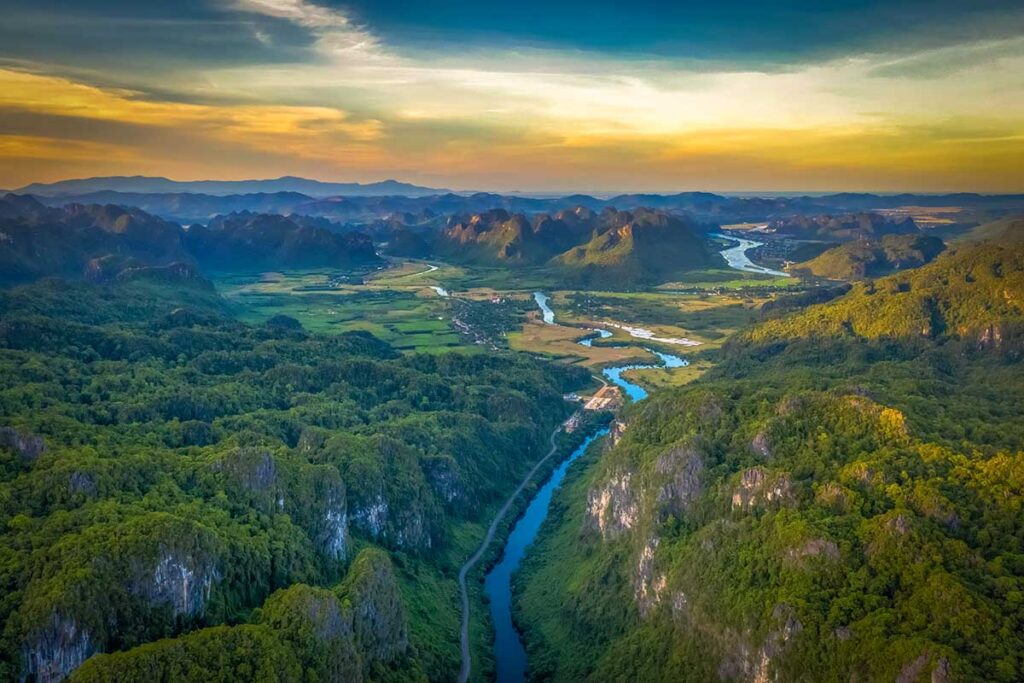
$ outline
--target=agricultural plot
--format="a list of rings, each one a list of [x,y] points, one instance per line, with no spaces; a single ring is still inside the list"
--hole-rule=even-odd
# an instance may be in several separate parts
[[[446,318],[446,300],[430,295],[420,295],[417,287],[402,289],[379,288],[363,285],[339,285],[333,288],[324,286],[332,275],[323,273],[298,272],[285,274],[265,274],[259,278],[230,276],[219,279],[217,285],[224,295],[236,308],[240,318],[249,322],[259,323],[279,314],[289,315],[300,321],[306,329],[319,332],[367,331],[402,350],[433,352],[464,346]]]

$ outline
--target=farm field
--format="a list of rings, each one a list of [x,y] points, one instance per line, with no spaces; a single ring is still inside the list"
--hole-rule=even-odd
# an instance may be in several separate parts
[[[336,333],[358,330],[368,331],[403,351],[435,352],[457,348],[481,350],[482,342],[477,325],[494,326],[471,311],[489,312],[488,300],[506,302],[503,315],[512,315],[510,332],[490,335],[502,346],[596,368],[628,362],[655,362],[654,356],[642,347],[690,356],[717,349],[731,334],[756,318],[761,305],[773,296],[770,290],[731,289],[717,282],[713,291],[684,291],[600,292],[543,288],[543,269],[527,271],[456,266],[434,261],[392,259],[386,268],[367,272],[313,270],[249,274],[225,273],[215,277],[216,285],[244,321],[259,323],[280,314],[296,318],[310,331]],[[646,383],[675,384],[699,375],[697,364],[684,368],[635,373]],[[550,292],[560,325],[545,325],[535,313],[531,292],[540,289]],[[664,338],[686,338],[700,343],[698,347],[680,346],[639,339],[613,324],[643,327]],[[594,341],[589,348],[576,342],[595,326],[612,331],[611,337]],[[773,284],[777,281],[741,277],[736,283]],[[483,309],[466,309],[472,302]],[[779,280],[789,286],[794,279]]]
[[[392,288],[369,285],[339,285],[333,288],[326,284],[333,274],[321,272],[295,272],[290,273],[266,273],[258,277],[230,275],[216,279],[216,285],[228,301],[236,307],[238,316],[244,321],[258,323],[280,314],[291,316],[300,321],[309,331],[335,333],[360,330],[369,332],[401,350],[435,352],[462,347],[467,348],[453,329],[446,314],[446,301],[425,287]]]

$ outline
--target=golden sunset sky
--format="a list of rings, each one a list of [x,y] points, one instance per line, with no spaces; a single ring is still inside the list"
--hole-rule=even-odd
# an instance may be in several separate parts
[[[725,2],[712,9],[693,3],[553,3],[525,2],[490,11],[476,3],[391,1],[329,4],[294,0],[221,0],[159,3],[74,2],[40,6],[18,0],[7,11],[0,33],[0,187],[12,189],[30,182],[99,175],[160,175],[182,180],[300,176],[362,182],[392,178],[439,187],[507,191],[943,191],[1024,192],[1024,13],[1018,3],[839,2],[831,10],[800,2]]]

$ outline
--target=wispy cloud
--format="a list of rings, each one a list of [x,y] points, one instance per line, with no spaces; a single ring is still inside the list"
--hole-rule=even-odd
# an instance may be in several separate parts
[[[303,0],[232,0],[230,6],[256,41],[270,43],[274,21],[308,35],[309,41],[291,62],[226,67],[209,64],[179,78],[191,84],[175,99],[154,92],[93,86],[76,79],[10,69],[0,72],[0,125],[15,112],[126,122],[218,144],[218,169],[230,154],[284,173],[308,169],[329,177],[369,178],[392,175],[462,187],[599,189],[782,188],[1022,189],[1024,120],[1024,39],[971,42],[908,54],[863,53],[784,69],[742,70],[661,58],[630,59],[585,51],[441,48],[409,50],[387,43],[343,11]],[[199,147],[194,165],[200,175],[212,156]],[[136,140],[129,143],[144,157],[145,145]],[[237,171],[252,176],[252,166]]]
[[[287,20],[312,32],[318,39],[318,49],[332,56],[348,58],[357,57],[367,59],[381,56],[380,46],[377,40],[370,32],[355,26],[346,13],[302,0],[236,0],[233,6],[236,10]]]

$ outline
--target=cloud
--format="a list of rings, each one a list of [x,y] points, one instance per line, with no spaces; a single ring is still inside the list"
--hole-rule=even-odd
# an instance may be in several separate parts
[[[286,20],[311,31],[318,39],[318,49],[335,57],[370,59],[379,55],[379,45],[377,39],[370,33],[355,26],[348,16],[343,12],[300,0],[236,0],[233,6],[236,10]]]
[[[84,79],[0,68],[0,128],[18,121],[24,136],[59,137],[116,148],[110,158],[126,164],[141,159],[158,168],[160,160],[198,176],[217,168],[251,177],[256,167],[353,179],[377,179],[385,175],[466,188],[667,189],[698,187],[709,189],[886,189],[990,188],[1023,189],[1024,155],[1018,157],[1024,123],[1024,39],[973,42],[904,54],[857,54],[779,69],[739,69],[665,58],[629,58],[579,50],[484,48],[406,51],[383,40],[344,11],[301,0],[233,0],[230,6],[256,41],[270,43],[281,27],[309,36],[290,62],[228,66],[212,63],[177,75],[175,93],[91,85]],[[25,139],[22,154],[52,161],[54,146]],[[145,129],[120,137],[86,121]],[[26,125],[26,116],[47,122],[51,133]]]

